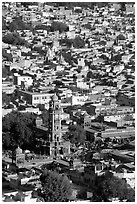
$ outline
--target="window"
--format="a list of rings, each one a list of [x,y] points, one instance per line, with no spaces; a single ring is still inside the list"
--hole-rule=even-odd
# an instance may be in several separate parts
[[[34,100],[38,100],[40,98],[38,97],[34,97]]]

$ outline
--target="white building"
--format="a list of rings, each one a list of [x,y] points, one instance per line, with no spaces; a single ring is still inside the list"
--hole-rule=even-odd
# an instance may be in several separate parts
[[[80,58],[79,60],[78,58],[78,66],[80,66],[84,67],[85,66],[85,62],[84,58]]]
[[[89,89],[89,84],[88,86],[86,82],[78,81],[77,82],[77,87],[83,89]]]
[[[82,95],[72,95],[71,100],[71,105],[84,105],[88,98],[88,96]]]
[[[32,85],[33,81],[32,77],[28,75],[20,75],[16,73],[14,75],[14,85],[21,85],[23,81],[25,84],[25,85],[30,86]]]

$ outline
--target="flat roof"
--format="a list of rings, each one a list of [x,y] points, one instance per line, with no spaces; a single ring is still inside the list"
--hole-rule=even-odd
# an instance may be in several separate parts
[[[47,92],[38,92],[34,91],[36,92],[27,91],[19,90],[19,92],[20,92],[32,95],[43,95],[47,94],[52,96],[54,93],[48,93],[48,91],[50,91],[53,89],[48,89],[50,90],[47,90]]]

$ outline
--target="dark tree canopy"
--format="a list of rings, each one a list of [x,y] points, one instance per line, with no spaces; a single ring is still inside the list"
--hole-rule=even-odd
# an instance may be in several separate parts
[[[25,23],[22,19],[21,17],[15,17],[15,19],[11,22],[9,26],[9,30],[12,32],[18,30],[32,30],[32,27],[29,25],[25,24]]]
[[[86,45],[85,44],[84,40],[79,37],[81,36],[76,37],[73,41],[73,46],[76,48],[82,48]]]
[[[47,54],[47,50],[45,48],[43,51],[42,47],[36,47],[36,45],[33,49],[33,50],[38,52],[40,55],[45,56]]]
[[[73,63],[73,57],[71,56],[71,52],[62,51],[62,56],[63,56],[65,61],[69,63],[71,66]]]
[[[28,46],[28,44],[24,39],[20,37],[18,33],[14,32],[13,33],[9,33],[2,38],[2,41],[5,43],[15,45],[23,45],[21,46],[25,45]]]
[[[51,30],[50,26],[45,25],[41,24],[39,24],[35,26],[35,30],[45,30],[50,31]]]
[[[47,127],[49,120],[49,111],[45,109],[42,113],[41,117],[42,117],[43,122]]]
[[[117,198],[122,201],[122,200],[126,200],[130,202],[134,202],[135,200],[135,193],[134,189],[131,188],[126,182],[126,181],[117,177],[116,177],[109,173],[108,173],[105,175],[97,177],[95,184],[95,187],[93,193],[93,197],[94,201],[99,202],[103,201],[106,202],[113,198]]]
[[[68,31],[68,26],[65,24],[61,22],[57,21],[53,21],[51,25],[51,30],[53,31],[57,31],[57,30],[61,33],[65,31]]]
[[[84,129],[79,125],[70,125],[69,128],[69,132],[64,135],[64,139],[69,140],[71,141],[69,142],[76,144],[76,145],[79,144],[83,144],[85,141],[85,137],[86,137]]]
[[[70,197],[72,193],[70,181],[68,180],[67,176],[59,174],[56,172],[47,171],[43,173],[40,178],[42,186],[41,192],[39,196],[45,198],[43,199],[47,202],[67,202]]]
[[[61,45],[62,44],[65,44],[69,49],[72,45],[72,43],[74,47],[77,48],[83,48],[85,45],[85,43],[83,39],[82,40],[80,36],[78,36],[73,39],[68,39],[67,37],[63,39],[60,40]]]
[[[67,38],[63,38],[65,39],[61,39],[60,42],[61,45],[64,44],[68,47],[70,48],[72,45],[72,40]]]
[[[2,16],[2,30],[7,30],[7,27],[5,17]]]
[[[18,145],[25,148],[29,148],[29,149],[33,147],[34,136],[33,134],[35,123],[35,115],[30,113],[21,113],[14,111],[5,116],[2,120],[2,130],[4,134],[3,139],[3,147],[11,149],[14,147],[12,146],[18,146]],[[8,139],[4,137],[9,137],[8,140],[8,141],[10,140],[11,141],[9,145],[10,146],[5,146],[8,144],[4,141]]]
[[[33,6],[37,6],[38,4],[38,2],[21,2],[21,5],[25,6],[23,7]]]
[[[69,9],[73,9],[75,7],[79,7],[92,8],[93,9],[95,5],[103,6],[108,3],[102,2],[101,3],[103,4],[100,5],[99,3],[101,2],[61,2],[57,1],[59,2],[46,2],[46,4],[56,6],[56,7],[63,6],[68,8]]]
[[[2,105],[8,105],[10,101],[10,98],[6,93],[2,93]]]
[[[8,61],[13,62],[12,54],[11,53],[7,53],[5,49],[2,49],[2,57],[6,59]]]

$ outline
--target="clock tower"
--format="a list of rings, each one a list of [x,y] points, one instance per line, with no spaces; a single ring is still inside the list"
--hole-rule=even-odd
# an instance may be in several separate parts
[[[62,127],[61,122],[62,118],[63,110],[61,107],[61,102],[56,94],[54,94],[51,99],[49,103],[49,124],[48,133],[49,137],[50,150],[49,154],[55,158],[57,158],[59,156],[68,156],[66,155],[70,154],[70,142],[68,141],[64,141],[62,137]]]
[[[51,147],[50,150],[50,155],[52,155],[57,156],[59,152],[60,151],[58,151],[61,139],[61,114],[62,110],[60,106],[60,102],[57,95],[55,93],[52,97],[50,102],[49,103],[49,140],[51,145],[49,146]]]

